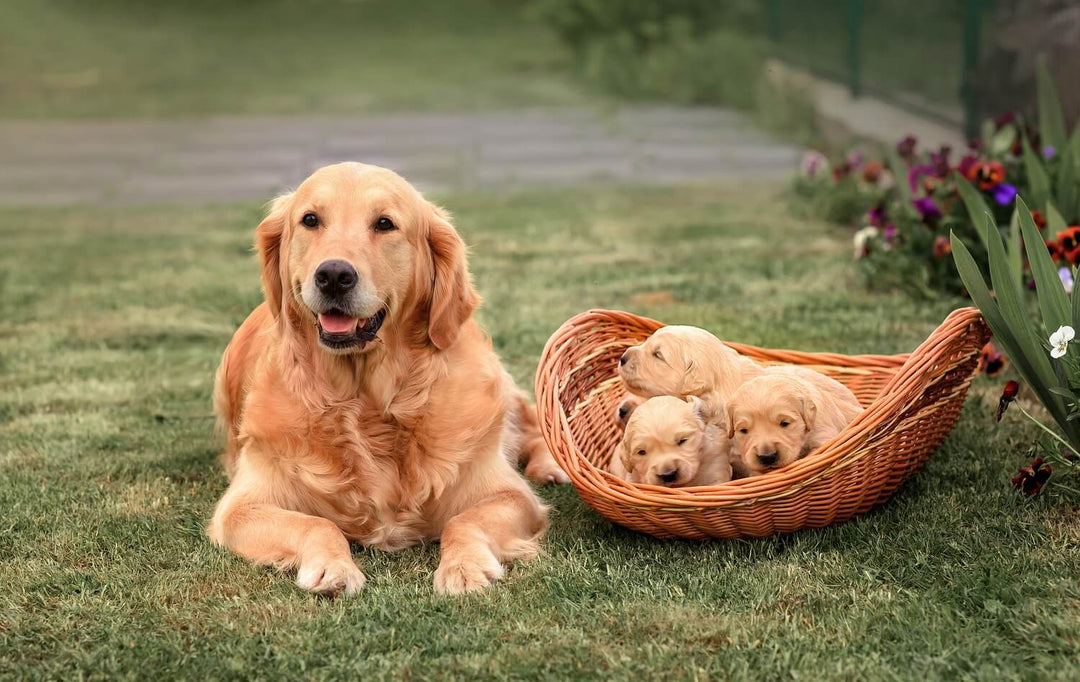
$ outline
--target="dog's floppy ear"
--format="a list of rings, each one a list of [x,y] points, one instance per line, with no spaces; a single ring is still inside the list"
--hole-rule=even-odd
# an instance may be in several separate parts
[[[275,318],[281,315],[283,288],[281,270],[281,244],[285,226],[287,207],[292,195],[287,193],[274,199],[266,216],[255,230],[255,246],[261,262],[261,277],[266,301]]]
[[[800,414],[804,422],[806,432],[811,431],[814,427],[817,415],[817,406],[811,395],[805,390],[798,390],[798,396],[800,407]]]
[[[461,328],[480,304],[480,298],[473,285],[467,268],[466,247],[444,212],[430,203],[429,227],[427,241],[430,249],[434,271],[429,306],[428,335],[432,343],[441,350],[450,347],[456,340]]]
[[[717,392],[712,391],[704,393],[700,396],[691,396],[686,399],[693,408],[695,415],[706,425],[712,425],[723,426],[722,422],[726,421],[726,411],[724,403]]]
[[[729,440],[734,438],[735,434],[735,417],[733,404],[729,401],[726,405],[725,413],[726,411],[727,429],[727,437]]]

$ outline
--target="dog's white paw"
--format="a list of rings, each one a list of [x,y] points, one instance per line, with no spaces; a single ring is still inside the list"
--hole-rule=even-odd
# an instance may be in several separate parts
[[[488,551],[488,556],[483,558],[475,557],[469,560],[448,559],[444,557],[434,576],[434,588],[437,593],[455,595],[478,591],[494,583],[504,575],[504,569],[500,562]]]
[[[328,596],[335,596],[339,594],[351,595],[357,593],[364,587],[366,580],[364,575],[351,558],[330,559],[316,558],[304,562],[300,567],[297,575],[296,584],[303,589],[316,594]]]

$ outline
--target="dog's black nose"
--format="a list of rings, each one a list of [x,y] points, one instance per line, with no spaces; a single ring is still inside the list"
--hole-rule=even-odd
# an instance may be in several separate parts
[[[678,479],[679,472],[677,468],[674,468],[664,473],[658,473],[657,476],[662,482],[667,483],[671,483]]]
[[[780,457],[776,451],[769,453],[759,453],[758,458],[759,462],[764,466],[769,467],[774,466]]]
[[[624,405],[618,408],[617,415],[619,420],[626,420],[629,412],[629,408]]]
[[[628,360],[628,351],[627,351],[620,357],[619,364],[621,366],[626,364]]]
[[[342,295],[350,290],[356,285],[358,278],[356,270],[347,262],[340,260],[331,260],[321,263],[315,273],[315,283],[320,292],[327,296],[333,297]]]

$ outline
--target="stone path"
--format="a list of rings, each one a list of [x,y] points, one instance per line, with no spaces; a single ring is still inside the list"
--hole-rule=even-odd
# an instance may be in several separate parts
[[[704,181],[735,177],[782,177],[798,164],[799,149],[773,141],[736,114],[721,109],[633,107],[614,111],[554,110],[465,113],[434,113],[341,117],[226,117],[186,121],[0,122],[0,205],[193,203],[264,200],[296,184],[317,167],[342,160],[358,160],[393,168],[427,192],[608,183],[670,183]]]

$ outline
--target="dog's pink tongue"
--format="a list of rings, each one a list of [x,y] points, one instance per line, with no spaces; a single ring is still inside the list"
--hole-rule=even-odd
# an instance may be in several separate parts
[[[333,334],[340,334],[354,331],[358,323],[358,318],[339,315],[320,314],[319,319],[320,325],[324,331]]]

